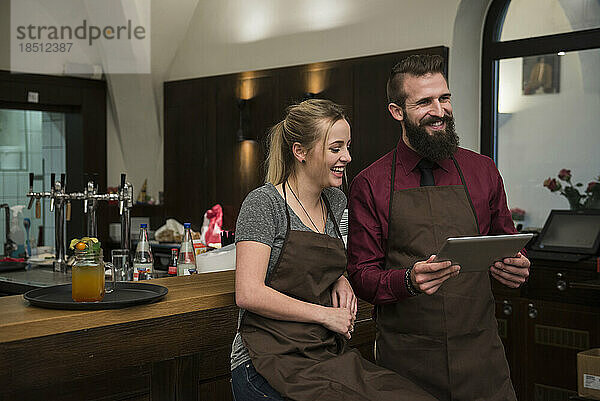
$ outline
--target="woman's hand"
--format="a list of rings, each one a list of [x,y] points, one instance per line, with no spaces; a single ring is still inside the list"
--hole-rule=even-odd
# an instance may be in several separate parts
[[[354,319],[356,318],[357,310],[357,299],[351,286],[346,277],[342,275],[333,285],[331,293],[333,307],[340,308],[340,307],[349,309]]]
[[[326,328],[334,332],[344,335],[347,339],[351,339],[351,334],[354,329],[354,318],[350,309],[343,307],[324,307],[321,314],[320,323]]]

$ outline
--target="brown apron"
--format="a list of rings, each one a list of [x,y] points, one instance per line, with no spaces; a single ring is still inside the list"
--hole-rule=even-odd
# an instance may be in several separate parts
[[[441,400],[475,401],[516,400],[502,343],[498,335],[494,301],[488,272],[461,272],[458,276],[445,281],[434,295],[421,294],[395,303],[377,306],[376,314],[377,318],[376,358],[379,365],[393,370],[410,379]],[[479,235],[477,217],[461,170],[456,160],[452,158],[461,178],[462,185],[442,186],[430,186],[394,191],[396,156],[394,152],[391,178],[390,207],[386,269],[412,266],[415,262],[425,260],[439,249],[447,237]]]
[[[362,358],[357,350],[347,348],[345,337],[328,330],[322,325],[270,319],[246,310],[240,326],[243,343],[248,350],[255,368],[282,396],[296,401],[335,400],[363,401],[372,400],[399,400],[414,401],[435,399],[410,381],[389,370],[380,367]],[[327,198],[322,196],[340,239],[328,235],[307,231],[291,230],[284,182],[283,191],[286,204],[287,229],[286,238],[276,266],[266,281],[267,285],[282,293],[300,300],[331,307],[331,287],[344,272],[346,265],[346,254],[337,223],[331,213]]]

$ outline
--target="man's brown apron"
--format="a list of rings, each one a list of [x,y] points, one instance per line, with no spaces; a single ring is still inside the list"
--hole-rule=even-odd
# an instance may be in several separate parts
[[[358,351],[346,348],[346,341],[344,337],[329,330],[319,324],[314,324],[275,320],[245,311],[240,327],[243,342],[248,350],[255,368],[282,396],[296,401],[337,400],[343,401],[399,400],[414,401],[435,399],[410,381],[393,372],[375,365],[362,358]],[[286,202],[287,234],[281,253],[274,269],[266,281],[267,285],[282,293],[300,300],[331,307],[331,287],[346,269],[346,256],[343,240],[324,234],[305,231],[291,230],[284,182],[283,191]],[[339,229],[325,196],[322,197],[339,236]]]
[[[494,301],[488,272],[460,272],[458,276],[445,281],[434,295],[422,294],[391,304],[377,306],[377,319],[376,358],[379,365],[393,370],[410,379],[441,400],[475,401],[516,400],[502,343],[498,335]],[[394,191],[396,156],[394,152],[391,178],[390,207],[386,269],[413,266],[415,262],[425,260],[439,249],[447,237],[479,235],[477,217],[461,170],[456,160],[452,158],[461,178],[462,185],[442,186],[430,186]]]

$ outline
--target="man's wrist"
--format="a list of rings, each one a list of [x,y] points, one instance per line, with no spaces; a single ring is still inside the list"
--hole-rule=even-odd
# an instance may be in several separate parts
[[[405,284],[408,292],[410,296],[415,296],[419,294],[420,292],[418,289],[413,286],[411,278],[411,272],[413,268],[412,266],[406,269],[405,278]]]

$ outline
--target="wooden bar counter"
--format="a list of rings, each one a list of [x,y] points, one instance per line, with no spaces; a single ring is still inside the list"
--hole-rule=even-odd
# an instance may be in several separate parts
[[[226,401],[232,399],[230,384],[230,349],[236,330],[238,311],[234,296],[234,270],[188,276],[156,279],[149,282],[168,287],[169,292],[160,302],[115,310],[75,311],[46,309],[32,306],[19,295],[0,298],[0,400],[77,400],[213,400]],[[350,345],[359,349],[367,359],[373,360],[374,325],[370,318],[372,306],[365,302],[360,302],[355,332]]]
[[[236,329],[238,311],[234,299],[234,270],[181,277],[157,279],[150,282],[168,287],[169,292],[160,302],[116,310],[74,311],[45,309],[32,306],[19,295],[0,298],[0,400],[225,400],[231,400],[229,357],[232,342]]]

